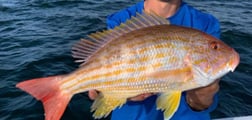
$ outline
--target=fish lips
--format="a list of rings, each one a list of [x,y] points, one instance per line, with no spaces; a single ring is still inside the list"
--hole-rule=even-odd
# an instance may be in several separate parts
[[[233,49],[234,53],[230,61],[230,62],[227,63],[227,67],[228,66],[230,71],[233,72],[234,72],[234,71],[237,67],[240,61],[240,59],[239,54],[235,51]]]

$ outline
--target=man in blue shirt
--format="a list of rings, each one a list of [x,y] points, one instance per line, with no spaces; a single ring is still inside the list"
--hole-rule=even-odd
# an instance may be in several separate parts
[[[132,6],[115,13],[107,17],[107,23],[108,29],[112,29],[117,26],[129,19],[137,13],[141,13],[144,11],[148,12],[152,11],[163,17],[167,18],[172,24],[194,28],[200,30],[218,38],[220,37],[220,31],[219,24],[218,20],[211,15],[202,12],[190,6],[181,0],[145,0],[138,3]],[[209,120],[210,118],[209,113],[215,109],[217,105],[217,96],[215,95],[219,88],[218,81],[217,79],[214,83],[206,87],[188,91],[182,93],[182,95],[179,107],[171,119],[172,120]],[[120,108],[118,108],[112,112],[112,120],[162,120],[164,119],[162,111],[156,110],[156,101],[157,96],[150,93],[148,94],[143,94],[132,98],[124,105]],[[93,100],[96,96],[96,91],[89,91],[89,97]]]

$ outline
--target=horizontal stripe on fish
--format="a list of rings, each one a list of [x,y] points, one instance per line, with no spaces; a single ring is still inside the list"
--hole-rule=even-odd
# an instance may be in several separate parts
[[[108,72],[101,74],[95,74],[95,73],[91,75],[86,75],[81,79],[77,82],[71,82],[67,85],[64,86],[66,87],[61,86],[65,89],[71,89],[69,88],[74,87],[78,84],[80,84],[80,86],[85,86],[91,82],[92,83],[94,81],[98,82],[102,82],[102,79],[108,79],[112,81],[120,76],[123,77],[123,76],[126,77],[128,76],[125,76],[131,73],[137,73],[144,72],[144,71],[148,72],[149,67],[153,67],[153,69],[157,69],[162,66],[162,63],[157,63],[150,66],[141,66],[137,67],[136,65],[124,65],[129,67],[124,69],[119,69],[115,68],[110,70],[105,70]],[[112,72],[109,72],[110,71]]]
[[[119,75],[110,76],[109,78],[109,76],[99,75],[100,76],[99,80],[98,78],[94,79],[96,78],[89,78],[85,79],[89,81],[84,82],[84,81],[79,83],[77,87],[77,85],[72,85],[71,87],[73,88],[67,88],[70,89],[78,89],[82,86],[87,86],[91,84],[98,83],[98,84],[104,82],[104,81],[106,78],[108,82],[111,82],[111,84],[116,84],[118,82],[115,81],[119,79],[118,78],[122,78],[125,80],[124,82],[139,82],[137,81],[126,81],[129,80],[129,77],[134,77],[134,79],[139,77],[139,73],[145,73],[140,70],[146,70],[145,72],[146,74],[151,73],[157,68],[152,68],[152,69],[145,67],[141,67],[140,65],[140,68],[132,69],[133,68],[127,69],[126,70],[122,72],[121,70],[120,73],[121,71],[120,76],[120,77],[119,76]],[[164,66],[160,63],[155,63],[157,64],[152,65],[152,67],[159,67]],[[107,75],[111,75],[109,72],[108,74],[104,74]],[[92,79],[93,80],[88,80],[88,79]],[[118,71],[114,71],[117,73]],[[94,76],[92,77],[96,77],[98,76]],[[116,83],[114,83],[112,82],[116,82]],[[133,67],[135,66],[130,66]],[[161,70],[163,69],[158,69]],[[130,71],[131,73],[128,72]],[[142,82],[144,82],[143,80]]]
[[[176,45],[173,44],[173,42],[165,42],[168,41],[164,38],[165,39],[159,38],[155,39],[157,38],[149,39],[145,38],[141,40],[134,40],[136,41],[130,40],[130,42],[127,42],[127,40],[118,40],[118,42],[114,42],[109,45],[110,47],[110,49],[105,49],[106,53],[104,57],[103,55],[97,58],[98,59],[105,58],[109,59],[111,55],[122,52],[123,53],[128,50],[129,50],[129,52],[136,54],[136,51],[132,51],[131,49],[135,50],[138,49],[143,49],[139,51],[139,53],[150,52],[149,50],[153,50],[161,48],[171,49],[170,50],[173,48],[180,49],[175,47]],[[126,48],[122,50],[124,51],[116,51],[118,46],[118,45],[123,48]],[[153,42],[149,42],[151,41],[155,41],[156,43],[157,44],[153,44]],[[174,42],[178,42],[179,41],[173,40]],[[105,50],[101,50],[100,52],[104,51]],[[161,43],[158,43],[159,42]]]
[[[109,91],[110,90],[115,90],[115,91],[123,93],[124,90],[126,90],[129,92],[154,92],[154,90],[163,90],[168,89],[167,85],[167,81],[164,85],[165,81],[161,82],[157,80],[147,80],[147,78],[145,77],[141,77],[135,78],[137,77],[130,77],[132,78],[124,79],[119,79],[112,81],[105,81],[103,82],[90,84],[86,86],[82,86],[76,89],[70,91],[76,93],[77,93],[84,90],[89,90],[93,88],[96,88],[97,90],[101,90],[105,89]]]
[[[120,65],[121,63],[122,65],[122,63],[127,65],[127,66],[131,64],[133,64],[137,62],[142,64],[145,65],[151,64],[155,63],[155,61],[149,62],[147,61],[150,60],[157,58],[157,61],[166,61],[165,63],[167,62],[172,63],[176,62],[178,59],[178,58],[174,56],[175,57],[170,57],[168,53],[168,55],[159,53],[157,54],[152,53],[155,55],[152,57],[151,58],[143,54],[142,55],[138,55],[139,59],[134,59],[126,60],[128,59],[121,61],[115,61],[114,63],[110,62],[111,63],[104,66],[103,67],[103,68],[107,68],[103,70],[110,69],[113,67],[113,69],[118,69]],[[85,72],[90,71],[95,71],[101,69],[101,66],[96,66],[92,68],[91,68],[86,71],[87,70],[81,71],[77,71],[76,75],[78,76],[78,75],[82,76]],[[67,80],[63,80],[66,81],[67,81],[70,79],[74,79],[72,78],[70,78]],[[97,74],[97,72],[94,72],[94,74]],[[167,53],[169,52],[164,52]],[[159,58],[161,59],[158,59]]]
[[[119,66],[123,63],[124,64],[133,64],[137,62],[138,63],[144,64],[145,61],[146,63],[146,65],[151,64],[153,64],[148,62],[148,61],[153,59],[157,59],[158,62],[159,60],[159,58],[164,58],[166,61],[172,63],[177,61],[175,60],[179,60],[175,57],[170,57],[170,52],[166,51],[168,50],[159,46],[156,47],[160,49],[155,52],[159,52],[161,53],[149,52],[151,53],[146,52],[145,54],[129,54],[125,55],[125,57],[122,57],[126,60],[120,60],[122,61],[115,59],[114,61],[112,60],[108,62],[111,64],[102,63],[106,65],[103,66],[103,68],[111,69],[113,67],[114,69],[118,67]],[[98,65],[91,68],[80,70],[75,73],[76,76],[70,77],[69,79],[63,80],[62,84],[63,83],[72,79],[75,77],[83,76],[84,74],[86,75],[88,71],[95,71],[101,69],[101,65],[99,63]],[[138,59],[133,59],[135,58],[134,56],[137,55]],[[129,58],[134,58],[129,60],[128,60]],[[97,72],[93,73],[96,74],[97,74]],[[134,57],[130,57],[131,56],[132,56]]]
[[[124,74],[126,75],[135,72],[143,72],[141,71],[150,72],[156,70],[163,70],[168,69],[169,67],[168,65],[166,69],[163,65],[163,64],[167,64],[167,62],[172,62],[174,63],[179,59],[175,57],[168,57],[166,58],[156,59],[160,62],[152,61],[151,61],[140,64],[134,65],[136,64],[127,64],[127,62],[117,62],[121,64],[116,65],[118,66],[113,66],[113,68],[107,69],[105,68],[111,66],[112,66],[113,62],[111,65],[108,65],[104,68],[98,68],[94,71],[96,72],[83,73],[78,76],[70,76],[72,77],[63,83],[62,88],[63,89],[69,89],[72,87],[76,86],[77,84],[81,84],[81,86],[87,85],[86,84],[86,82],[90,81],[94,81],[99,82],[98,78],[99,79],[107,79],[112,80],[118,77],[120,77],[118,76]],[[170,67],[176,68],[174,66],[172,63]],[[73,79],[79,79],[75,81],[70,80]],[[122,68],[126,68],[122,70],[119,69]],[[113,71],[114,72],[109,72],[109,71]],[[156,57],[161,57],[159,56],[158,56]],[[132,62],[131,62],[129,63],[134,63]],[[107,72],[104,72],[105,71]],[[100,74],[97,74],[98,73]]]
[[[186,89],[188,88],[186,87],[191,87],[196,85],[194,81],[190,81],[184,82],[186,81],[181,81],[179,82],[175,80],[173,81],[166,81],[166,79],[159,79],[161,80],[153,79],[149,79],[146,77],[137,77],[139,78],[133,77],[131,77],[127,79],[117,79],[113,81],[105,81],[103,82],[90,84],[86,86],[81,86],[78,88],[71,91],[71,92],[76,93],[80,92],[84,90],[91,90],[92,88],[96,88],[97,90],[101,90],[101,91],[105,89],[107,91],[115,93],[115,92],[123,94],[125,90],[128,93],[132,92],[133,93],[137,92],[138,93],[157,92],[169,90]],[[181,88],[178,86],[182,86]],[[185,84],[185,86],[182,85]]]
[[[166,42],[167,40],[176,41],[176,42],[180,40],[187,42],[189,41],[185,38],[176,36],[168,36],[170,37],[162,36],[158,36],[153,38],[143,37],[140,41],[139,38],[136,36],[131,37],[133,36],[129,37],[123,38],[123,40],[118,40],[118,42],[111,43],[109,46],[112,47],[118,47],[118,45],[125,46],[125,48],[135,49],[137,48],[141,48],[141,46],[143,46],[147,48],[149,48],[145,46],[156,45],[158,49],[158,46],[164,48],[175,48],[177,47],[173,45],[172,42]],[[155,42],[150,42],[150,41],[154,41]],[[155,43],[157,44],[152,44]],[[112,50],[114,49],[109,49]],[[108,53],[109,55],[109,50]],[[129,41],[131,42],[128,42]],[[159,42],[161,43],[158,43]]]

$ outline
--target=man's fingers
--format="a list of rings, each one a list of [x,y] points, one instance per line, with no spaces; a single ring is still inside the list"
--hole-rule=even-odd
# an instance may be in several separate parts
[[[128,99],[131,101],[142,101],[149,97],[153,95],[153,93],[143,93],[145,94],[141,94],[131,98]]]
[[[143,93],[145,94],[141,94],[137,96],[130,98],[129,99],[129,100],[134,101],[141,101],[153,95],[153,93]],[[88,93],[88,95],[91,100],[95,100],[97,97],[99,93],[99,91],[93,90],[89,90]]]
[[[88,93],[89,98],[92,100],[93,100],[98,96],[98,92],[95,90],[89,90]]]

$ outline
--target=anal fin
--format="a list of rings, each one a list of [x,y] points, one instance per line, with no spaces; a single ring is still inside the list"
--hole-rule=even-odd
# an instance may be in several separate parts
[[[156,102],[157,106],[157,109],[163,110],[164,112],[164,118],[165,120],[169,120],[174,114],[177,110],[179,106],[181,97],[181,91],[172,91],[174,92],[169,92],[163,93],[159,96]]]
[[[100,118],[108,116],[110,112],[116,108],[116,107],[121,106],[125,103],[127,99],[123,97],[118,97],[117,95],[105,93],[104,95],[104,93],[100,93],[98,97],[95,100],[92,106],[91,105],[91,110],[92,112],[95,111],[93,115],[94,118],[96,119],[100,119]]]

